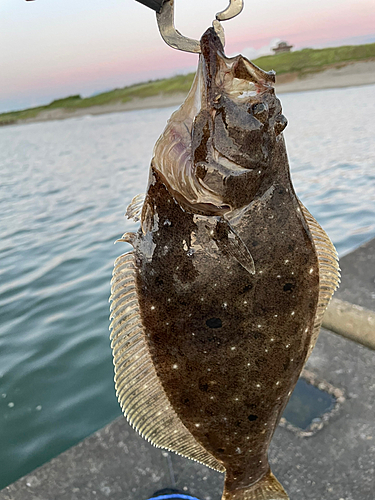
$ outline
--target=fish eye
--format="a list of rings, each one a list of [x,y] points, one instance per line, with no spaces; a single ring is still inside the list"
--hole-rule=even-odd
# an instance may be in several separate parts
[[[275,123],[274,128],[276,136],[278,136],[286,127],[288,123],[288,121],[286,117],[284,115],[280,114],[275,117]]]
[[[255,118],[259,120],[260,122],[265,123],[268,118],[268,110],[269,110],[268,106],[266,102],[261,102],[254,104],[252,107],[252,112]]]

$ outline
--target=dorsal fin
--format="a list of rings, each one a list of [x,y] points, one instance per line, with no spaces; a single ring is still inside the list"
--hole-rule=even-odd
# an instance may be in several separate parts
[[[140,434],[157,447],[168,449],[224,473],[225,468],[199,444],[183,424],[170,403],[153,364],[141,319],[135,279],[135,265],[134,252],[130,252],[121,256],[115,261],[111,285],[111,340],[115,369],[115,383],[117,397],[124,413],[129,422]]]
[[[308,355],[310,355],[318,337],[324,314],[334,292],[338,288],[340,281],[340,272],[337,251],[326,233],[302,203],[299,201],[302,212],[312,235],[318,257],[319,273],[319,284],[320,282],[318,304],[314,325],[314,330]]]
[[[133,198],[131,202],[127,208],[126,214],[125,214],[127,218],[132,219],[136,222],[140,221],[141,213],[142,209],[146,195],[144,194],[139,194],[134,197]]]

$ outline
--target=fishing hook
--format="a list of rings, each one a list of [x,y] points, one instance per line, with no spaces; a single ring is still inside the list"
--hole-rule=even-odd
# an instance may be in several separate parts
[[[156,15],[160,33],[164,41],[170,46],[175,49],[188,52],[197,53],[201,53],[200,43],[199,41],[183,36],[174,26],[174,0],[164,0],[160,11]],[[221,25],[220,21],[231,19],[241,13],[243,9],[244,0],[230,0],[229,6],[223,11],[216,14],[216,18],[213,22],[213,27],[221,40],[223,45],[225,44],[224,31]],[[157,0],[153,3],[158,3],[160,6],[160,0]],[[150,0],[143,0],[142,3],[149,1]]]

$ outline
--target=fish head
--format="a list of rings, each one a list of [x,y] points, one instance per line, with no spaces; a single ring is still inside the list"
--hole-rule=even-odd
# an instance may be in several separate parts
[[[281,105],[274,92],[275,73],[263,71],[241,55],[230,57],[225,56],[222,43],[214,28],[209,28],[201,38],[201,53],[197,73],[189,94],[183,105],[172,116],[164,132],[155,147],[154,166],[164,177],[181,201],[198,210],[209,213],[223,213],[246,206],[269,187],[275,175],[275,164],[273,160],[275,148],[285,147],[281,133],[288,123],[282,112]]]

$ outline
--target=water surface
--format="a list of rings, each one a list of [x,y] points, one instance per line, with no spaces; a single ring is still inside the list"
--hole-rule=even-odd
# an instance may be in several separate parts
[[[137,227],[122,217],[132,197],[145,190],[152,148],[173,109],[138,111],[0,128],[0,235],[0,488],[53,457],[121,414],[114,392],[112,363],[108,337],[108,302],[112,264],[116,256],[130,248],[125,244],[112,244],[122,233]],[[294,183],[299,197],[327,231],[342,255],[375,235],[375,126],[375,86],[283,94],[282,101],[289,124],[285,132]]]

